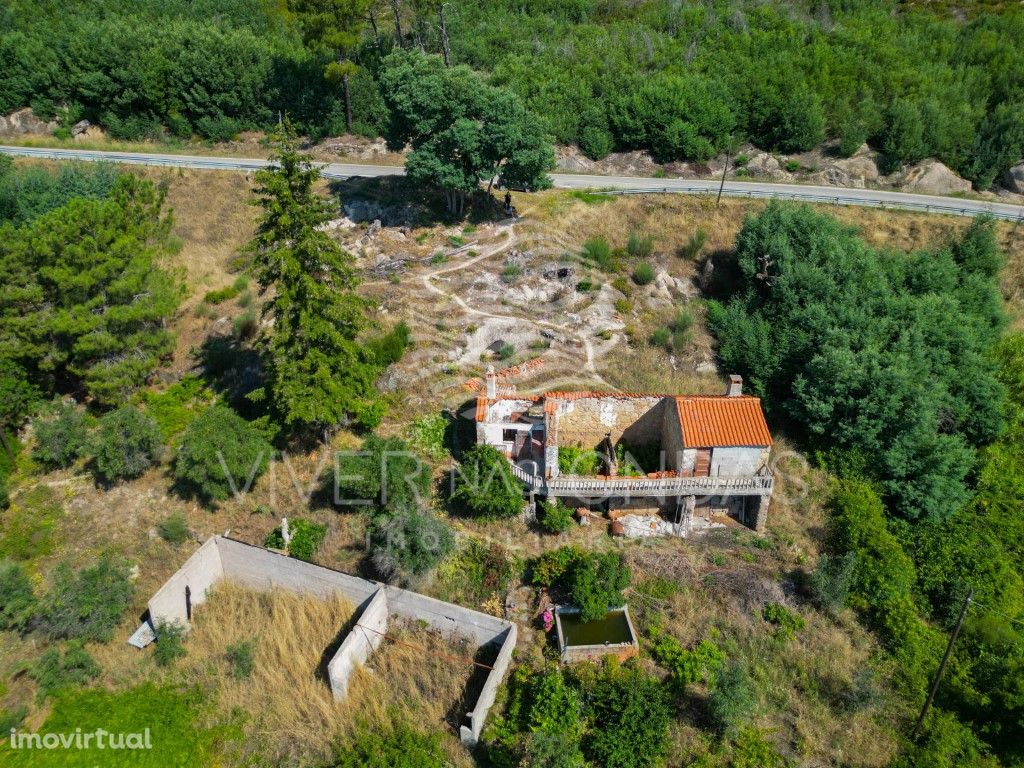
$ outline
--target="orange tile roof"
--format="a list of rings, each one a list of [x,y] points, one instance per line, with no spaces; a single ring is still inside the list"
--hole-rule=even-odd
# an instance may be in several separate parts
[[[773,441],[765,420],[759,398],[748,396],[677,396],[676,400],[685,448],[739,446],[771,446]]]
[[[484,395],[478,395],[476,402],[476,420],[481,422],[486,420],[488,406],[500,400],[529,401],[535,403],[540,401],[542,397],[538,395],[530,395],[522,394],[509,393],[505,394],[500,394],[497,398],[489,399]]]

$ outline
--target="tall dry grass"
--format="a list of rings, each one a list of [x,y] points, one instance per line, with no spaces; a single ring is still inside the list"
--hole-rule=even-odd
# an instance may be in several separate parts
[[[410,722],[420,729],[444,733],[446,748],[457,763],[468,759],[454,734],[466,706],[462,700],[472,669],[473,647],[463,640],[443,638],[416,625],[395,623],[388,629],[388,638],[352,678],[346,700],[335,702],[324,672],[354,613],[354,607],[342,598],[321,599],[279,590],[259,593],[228,583],[219,586],[195,613],[193,629],[186,638],[187,655],[180,665],[184,681],[211,690],[220,717],[244,711],[248,751],[280,764],[325,759],[338,744],[344,744],[359,726],[386,732],[397,719]],[[255,666],[251,677],[236,680],[225,652],[230,645],[253,640]]]

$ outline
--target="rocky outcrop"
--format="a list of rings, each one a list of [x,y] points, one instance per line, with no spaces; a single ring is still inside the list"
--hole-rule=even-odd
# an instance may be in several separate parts
[[[748,175],[757,178],[781,182],[793,180],[793,175],[783,169],[777,158],[767,152],[755,151],[749,157],[744,167]]]
[[[583,173],[605,175],[653,176],[663,168],[658,165],[647,151],[638,151],[611,153],[600,161],[594,161],[588,158],[575,146],[558,147],[556,151],[556,171],[564,173]]]
[[[24,108],[4,117],[0,115],[0,137],[31,136],[46,136],[51,135],[57,123],[47,123],[36,116],[30,108]]]
[[[313,148],[320,153],[332,155],[349,159],[368,161],[375,160],[388,156],[390,152],[384,139],[380,138],[372,141],[361,136],[348,135],[339,137],[327,138]]]
[[[946,195],[970,192],[972,187],[970,182],[962,178],[942,163],[934,159],[926,159],[897,175],[893,180],[896,185],[905,191],[941,195]]]
[[[1016,194],[1020,194],[1024,195],[1024,159],[1022,161],[1008,170],[1005,177],[1004,182],[1008,190]]]

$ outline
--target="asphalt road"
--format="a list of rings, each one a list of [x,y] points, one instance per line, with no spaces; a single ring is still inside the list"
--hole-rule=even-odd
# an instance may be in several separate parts
[[[997,218],[1024,222],[1024,206],[977,200],[878,190],[761,182],[757,181],[746,182],[728,181],[722,195],[743,198],[778,198],[823,203],[902,209],[951,215],[975,216],[989,214]],[[0,146],[0,153],[57,160],[105,161],[117,163],[218,170],[252,171],[267,165],[267,160],[166,154],[156,154]],[[556,188],[602,190],[617,194],[672,193],[693,194],[717,194],[720,182],[716,180],[661,179],[644,177],[551,174]],[[333,179],[402,175],[402,167],[355,164],[327,163],[321,165],[323,176]]]

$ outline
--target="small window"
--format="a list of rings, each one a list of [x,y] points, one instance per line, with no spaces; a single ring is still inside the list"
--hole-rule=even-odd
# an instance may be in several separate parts
[[[517,435],[518,430],[512,429],[504,429],[503,432],[502,438],[504,442],[515,442]]]

